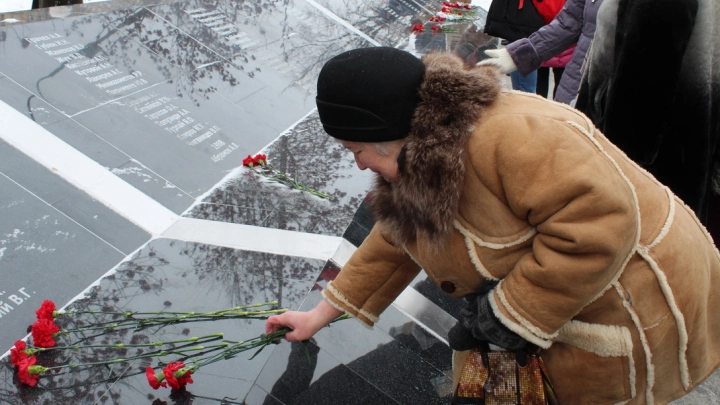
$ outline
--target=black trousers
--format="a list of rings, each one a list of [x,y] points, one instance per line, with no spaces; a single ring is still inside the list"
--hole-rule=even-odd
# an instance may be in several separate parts
[[[537,71],[537,81],[536,94],[540,95],[546,98],[548,97],[549,83],[550,68],[546,67],[540,67]],[[554,79],[554,84],[553,95],[556,93],[560,80],[564,71],[564,68],[552,68]]]
[[[83,0],[33,0],[32,9],[36,9],[50,7],[68,5],[79,4],[83,4]]]

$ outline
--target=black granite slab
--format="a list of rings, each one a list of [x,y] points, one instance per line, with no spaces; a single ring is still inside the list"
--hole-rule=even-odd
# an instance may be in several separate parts
[[[151,11],[249,73],[254,71],[256,65],[261,65],[262,72],[273,71],[272,82],[301,87],[313,92],[318,71],[325,61],[337,54],[349,49],[373,46],[366,39],[351,32],[313,3],[302,0],[286,1],[254,0],[250,1],[215,0],[211,1],[190,0],[188,1],[149,7]]]
[[[262,403],[303,404],[333,404],[337,403],[352,404],[399,404],[348,367],[340,363],[319,347],[312,340],[307,343],[300,342],[280,344],[273,352],[256,382],[257,386],[269,394]]]
[[[324,263],[317,260],[241,251],[220,247],[156,238],[87,292],[85,297],[73,303],[70,309],[104,311],[186,311],[205,312],[240,305],[277,300],[278,306],[298,310]],[[122,404],[150,403],[157,399],[173,403],[170,390],[152,391],[143,372],[151,361],[139,360],[132,364],[116,364],[111,367],[96,367],[55,376],[43,376],[36,388],[14,386],[12,369],[5,358],[0,364],[0,396],[3,392],[10,398],[20,397],[27,393],[42,402],[84,404],[106,397]],[[193,375],[195,383],[189,386],[185,397],[203,403],[236,398],[240,404],[276,346],[271,346],[251,361],[252,352],[246,352],[233,359],[206,366]],[[119,331],[98,337],[94,331],[76,332],[70,337],[62,337],[58,341],[64,345],[83,337],[85,344],[156,341],[167,341],[224,332],[227,340],[240,341],[255,337],[264,332],[264,320],[225,320],[182,324],[138,331]],[[110,351],[87,349],[76,352],[61,352],[39,358],[42,365],[95,361],[108,357],[131,356],[144,349],[131,348],[120,354]],[[118,317],[111,315],[88,314],[67,320],[60,317],[57,322],[69,329],[88,324],[109,321]],[[32,313],[22,315],[27,325],[35,320]],[[23,335],[24,328],[13,327],[16,337]],[[41,304],[38,299],[32,310]]]
[[[176,74],[175,69],[149,50],[125,36],[115,28],[133,15],[133,10],[123,10],[102,14],[0,28],[8,34],[0,51],[0,71],[29,91],[48,102],[66,115],[71,116],[164,81]]]
[[[355,164],[352,155],[323,131],[317,114],[313,112],[267,147],[264,151],[269,161],[278,171],[293,174],[301,184],[333,196],[334,200],[328,201],[269,181],[247,168],[243,168],[235,172],[219,187],[214,190],[187,213],[188,217],[282,229],[339,236],[343,234],[368,191],[373,173],[369,171],[360,171]]]
[[[126,255],[81,225],[82,221],[89,225],[90,219],[80,217],[77,212],[70,213],[78,220],[73,220],[56,209],[34,195],[0,170],[0,276],[2,280],[0,294],[0,351],[6,351],[16,339],[25,335],[28,322],[43,299],[51,299],[65,303],[111,268]],[[96,206],[100,221],[122,225],[121,220],[112,217],[111,213]],[[129,238],[137,237],[126,225],[117,228]],[[60,186],[54,185],[48,193],[62,194]],[[101,232],[98,226],[93,226],[96,231]],[[31,171],[32,167],[27,165],[26,170]]]
[[[312,340],[320,347],[319,355],[326,355],[343,365],[389,397],[400,403],[446,404],[451,387],[451,350],[395,308],[390,306],[382,315],[380,321],[371,331],[356,320],[348,320],[333,324],[317,333]],[[281,376],[276,370],[271,373],[275,378],[272,389],[262,378],[266,371],[258,379],[258,386],[274,398],[284,403],[297,403],[283,398],[278,392],[291,389],[296,395],[309,395],[322,389],[322,384],[315,386],[288,379],[297,377],[305,363],[299,362],[297,370],[289,376]],[[304,312],[314,307],[321,299],[320,291],[336,276],[340,269],[328,262],[301,308]],[[348,378],[344,370],[323,370],[323,377],[335,379]],[[286,351],[302,353],[299,347],[282,349],[282,344],[272,355],[287,357]],[[314,383],[318,377],[318,371],[308,370]],[[273,368],[282,361],[272,361]],[[330,400],[317,403],[335,403]]]
[[[346,1],[318,0],[320,4],[374,40],[380,46],[386,46],[403,48],[407,46],[410,39],[411,28],[414,23],[426,21],[442,8],[442,0],[378,0]]]
[[[125,255],[129,254],[150,239],[150,234],[121,216],[114,211],[75,187],[52,172],[0,140],[0,172],[22,186],[26,191],[34,194],[37,198],[53,207],[83,228]]]

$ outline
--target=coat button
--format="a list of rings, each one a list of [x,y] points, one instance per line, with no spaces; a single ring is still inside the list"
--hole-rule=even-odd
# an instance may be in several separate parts
[[[453,293],[456,290],[456,286],[451,282],[447,281],[443,281],[441,284],[441,289],[445,292],[449,294]]]

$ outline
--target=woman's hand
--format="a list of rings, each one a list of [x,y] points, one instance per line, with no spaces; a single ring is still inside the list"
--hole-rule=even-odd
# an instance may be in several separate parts
[[[293,330],[285,335],[285,339],[291,342],[307,340],[323,327],[331,322],[343,313],[333,307],[323,299],[314,309],[308,312],[301,312],[291,311],[275,316],[268,318],[265,328],[267,334],[274,332],[284,327]]]

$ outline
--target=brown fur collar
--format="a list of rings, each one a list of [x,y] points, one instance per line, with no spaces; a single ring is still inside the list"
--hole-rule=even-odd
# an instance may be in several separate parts
[[[419,91],[422,100],[415,111],[408,140],[398,160],[400,165],[400,181],[392,184],[377,175],[373,191],[373,207],[376,218],[391,234],[396,243],[403,245],[421,236],[440,243],[450,232],[457,209],[465,172],[465,146],[474,124],[488,105],[496,99],[500,90],[498,69],[491,67],[466,67],[458,57],[448,53],[435,53],[422,58],[426,68],[425,77]]]

